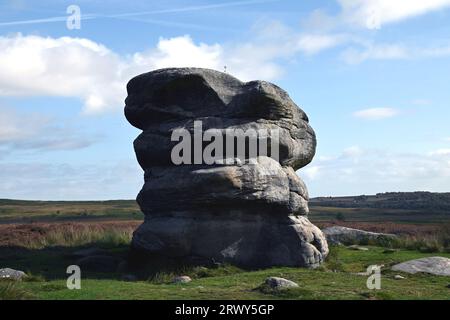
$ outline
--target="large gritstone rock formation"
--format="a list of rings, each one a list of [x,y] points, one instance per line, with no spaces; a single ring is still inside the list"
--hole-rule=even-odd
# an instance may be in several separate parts
[[[145,173],[145,183],[137,198],[138,203],[145,216],[145,222],[135,231],[132,246],[151,255],[175,258],[190,258],[220,262],[226,262],[246,267],[290,266],[317,267],[329,253],[327,243],[321,231],[308,220],[308,193],[304,184],[295,171],[310,163],[315,153],[316,143],[315,133],[309,125],[307,116],[290,98],[286,92],[271,83],[260,81],[243,82],[227,74],[207,69],[189,68],[171,68],[158,70],[137,76],[128,83],[125,115],[130,123],[143,131],[134,142],[137,158]],[[233,155],[230,160],[228,150],[214,152],[213,163],[195,160],[196,150],[183,159],[194,160],[181,163],[173,160],[173,152],[181,140],[172,139],[175,131],[191,133],[194,141],[198,122],[203,133],[212,130],[223,136],[225,141],[229,133],[241,129],[246,132],[250,129],[265,133],[267,153],[258,151],[254,161],[250,161],[250,148],[246,145],[244,158]],[[204,138],[200,148],[205,148],[208,144]],[[186,156],[185,150],[179,154]]]

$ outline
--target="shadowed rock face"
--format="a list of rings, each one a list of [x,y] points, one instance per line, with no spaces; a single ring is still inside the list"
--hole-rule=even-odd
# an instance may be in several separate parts
[[[296,175],[295,171],[311,162],[315,154],[316,138],[305,113],[291,100],[286,92],[271,83],[260,81],[242,82],[230,75],[208,69],[186,68],[171,68],[158,70],[137,76],[128,83],[125,115],[130,123],[143,131],[134,142],[137,158],[145,173],[145,184],[136,199],[145,215],[145,221],[134,234],[133,246],[149,253],[183,258],[196,257],[251,267],[262,267],[279,265],[315,267],[321,263],[328,252],[326,240],[320,230],[310,223],[306,216],[308,212],[308,192],[302,180]],[[216,159],[212,165],[174,164],[171,160],[171,151],[178,142],[171,141],[172,131],[183,128],[194,134],[194,121],[202,121],[202,130],[215,129],[225,136],[227,129],[276,129],[279,134],[279,157],[274,159],[258,153],[255,163],[239,162],[229,164],[223,159]],[[267,145],[271,145],[272,134],[268,134]]]

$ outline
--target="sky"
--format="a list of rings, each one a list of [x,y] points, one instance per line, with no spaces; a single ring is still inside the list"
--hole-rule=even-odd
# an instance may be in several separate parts
[[[205,67],[227,72],[244,81],[257,80],[271,81],[286,90],[294,101],[307,113],[319,140],[314,162],[297,172],[305,181],[312,197],[370,194],[395,191],[450,192],[450,0],[318,0],[154,1],[55,1],[0,0],[0,198],[51,200],[98,200],[135,198],[143,183],[143,173],[136,160],[132,144],[140,131],[129,124],[123,115],[126,84],[134,75],[165,67]],[[68,28],[67,19],[74,12],[66,9],[76,4],[81,10],[80,29]]]

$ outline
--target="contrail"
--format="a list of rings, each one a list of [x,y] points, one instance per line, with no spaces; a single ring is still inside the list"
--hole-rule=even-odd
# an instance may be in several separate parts
[[[192,6],[186,7],[148,11],[133,12],[129,13],[115,14],[106,15],[100,14],[82,14],[80,18],[82,20],[87,20],[103,18],[121,18],[155,14],[174,13],[197,11],[219,8],[247,5],[263,3],[274,2],[280,1],[278,0],[248,0],[246,1],[240,1],[219,3],[207,5]],[[25,20],[5,22],[0,22],[0,26],[12,26],[19,25],[36,24],[56,22],[66,21],[68,16],[57,16],[59,17],[54,17],[38,19]]]
[[[157,25],[162,26],[174,27],[179,28],[184,28],[204,30],[228,31],[240,31],[236,29],[215,27],[189,23],[183,23],[163,20],[149,19],[144,19],[129,17],[113,17],[116,19],[127,21],[131,21],[144,23]]]
[[[4,22],[0,22],[0,26],[13,26],[17,25],[36,24],[46,23],[57,22],[66,21],[68,16],[60,16],[58,17],[44,18],[40,19],[24,20],[18,21]],[[85,15],[81,15],[81,20],[86,20],[98,18],[100,16],[87,14]]]
[[[272,2],[276,2],[280,0],[248,0],[246,1],[240,1],[220,3],[208,5],[193,6],[180,8],[169,9],[165,9],[150,11],[144,11],[131,13],[127,13],[112,15],[106,17],[126,17],[131,16],[148,15],[152,14],[171,13],[175,13],[193,11],[198,11],[202,10],[219,8],[237,6],[255,4]]]

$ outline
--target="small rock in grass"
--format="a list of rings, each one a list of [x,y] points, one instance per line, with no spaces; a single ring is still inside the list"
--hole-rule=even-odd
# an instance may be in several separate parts
[[[270,277],[265,280],[265,284],[270,288],[276,290],[282,290],[292,288],[296,288],[300,286],[296,283],[292,281],[283,278],[275,277]]]
[[[27,275],[23,271],[11,269],[12,268],[2,268],[4,269],[0,269],[0,279],[8,279],[16,281],[21,281],[22,279],[27,277]]]
[[[368,251],[369,249],[365,247],[363,247],[356,245],[352,245],[347,248],[351,250],[362,251]]]
[[[395,275],[394,278],[396,280],[401,280],[406,279],[406,278],[400,275]]]
[[[399,251],[396,249],[386,249],[382,252],[386,254],[395,253]]]
[[[173,279],[173,283],[188,283],[192,281],[192,279],[188,276],[178,276]]]

